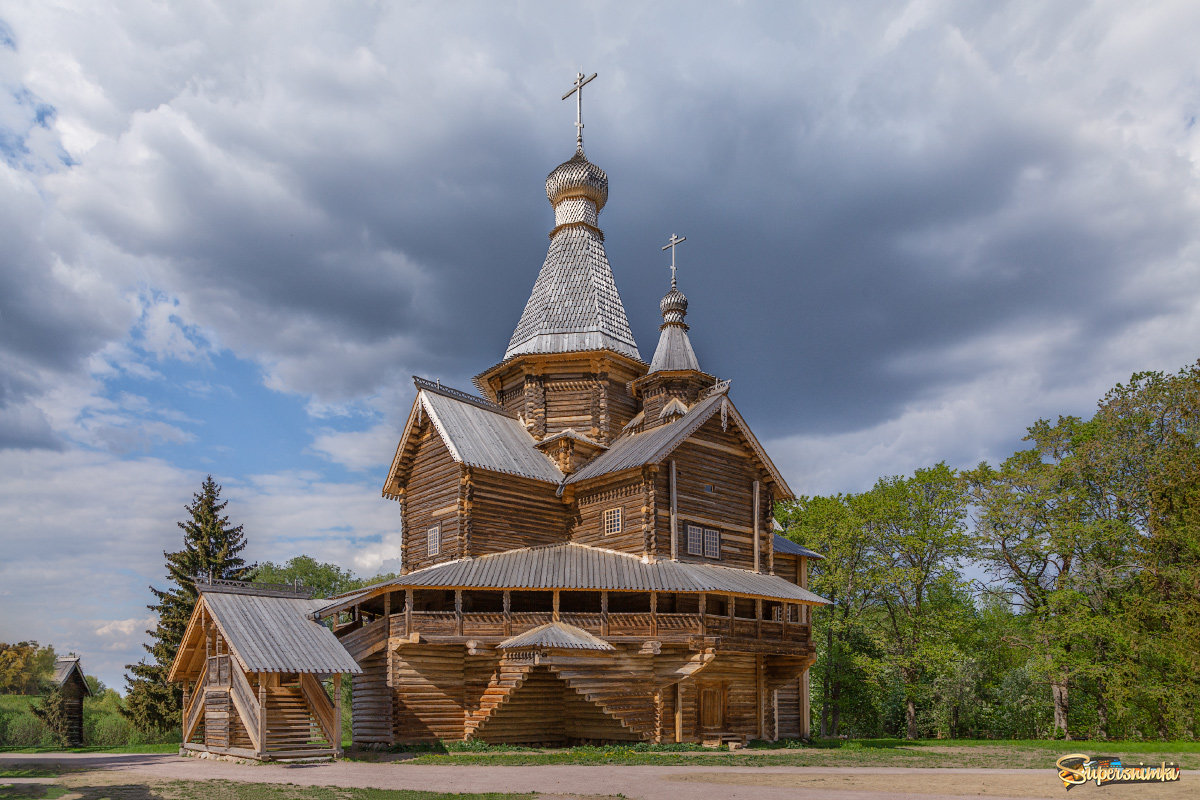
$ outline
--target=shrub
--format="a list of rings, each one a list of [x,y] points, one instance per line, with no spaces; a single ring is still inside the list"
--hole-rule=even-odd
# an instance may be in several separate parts
[[[9,717],[5,737],[5,745],[15,747],[27,747],[48,746],[53,744],[53,735],[41,721],[30,712],[26,712]]]

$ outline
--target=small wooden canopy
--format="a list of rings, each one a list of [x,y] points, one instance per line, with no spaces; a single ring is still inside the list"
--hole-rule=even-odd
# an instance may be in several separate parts
[[[293,593],[236,586],[198,585],[201,593],[168,676],[170,682],[195,679],[205,667],[204,627],[199,623],[202,615],[208,615],[228,644],[230,652],[244,672],[333,674],[340,673],[360,674],[361,670],[330,629],[313,620],[312,613],[329,601],[298,597]]]
[[[88,696],[93,695],[86,680],[79,658],[76,656],[60,657],[55,662],[52,678],[54,685],[61,688],[73,681],[77,681],[82,688],[82,694]]]
[[[561,622],[552,622],[531,629],[523,633],[511,637],[496,645],[497,649],[505,650],[509,649],[546,648],[605,651],[614,651],[615,647],[608,642],[579,627]]]

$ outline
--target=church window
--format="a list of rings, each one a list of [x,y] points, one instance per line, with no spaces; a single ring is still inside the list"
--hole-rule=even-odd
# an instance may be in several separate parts
[[[440,550],[440,531],[439,526],[433,526],[427,530],[427,556],[435,556],[439,554]]]
[[[704,554],[703,545],[703,530],[700,526],[692,525],[687,525],[687,554],[701,556]]]
[[[622,529],[622,509],[618,507],[604,510],[603,520],[604,534],[608,535],[620,533]]]
[[[721,542],[720,531],[713,529],[704,529],[704,557],[718,559],[721,557]]]

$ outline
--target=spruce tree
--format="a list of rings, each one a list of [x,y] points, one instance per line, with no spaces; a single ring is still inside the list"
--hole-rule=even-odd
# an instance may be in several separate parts
[[[159,617],[156,629],[147,631],[153,642],[144,646],[151,658],[126,666],[132,675],[125,675],[129,688],[123,713],[141,731],[165,732],[178,724],[182,698],[182,688],[165,680],[180,645],[198,596],[195,578],[201,576],[229,580],[251,580],[256,566],[247,566],[239,554],[247,546],[242,525],[231,526],[227,515],[221,514],[229,502],[220,500],[221,487],[209,475],[202,484],[201,492],[193,495],[193,502],[186,507],[188,518],[177,523],[184,534],[183,550],[164,553],[168,578],[175,585],[164,590],[149,587],[157,602],[146,606]]]

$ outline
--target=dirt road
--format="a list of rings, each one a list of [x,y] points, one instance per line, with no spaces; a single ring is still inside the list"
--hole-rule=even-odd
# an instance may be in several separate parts
[[[880,800],[887,799],[940,800],[952,798],[1047,798],[1083,800],[1093,796],[1109,800],[1156,800],[1160,798],[1194,798],[1200,795],[1192,774],[1185,773],[1179,783],[1096,787],[1074,787],[1068,794],[1056,780],[1054,770],[853,768],[808,767],[612,766],[440,766],[350,762],[297,765],[248,765],[164,755],[56,754],[0,754],[0,767],[23,764],[107,771],[106,779],[154,781],[220,779],[245,782],[392,789],[418,789],[449,792],[537,792],[544,795],[621,795],[632,800],[811,800],[833,797],[837,800]]]

